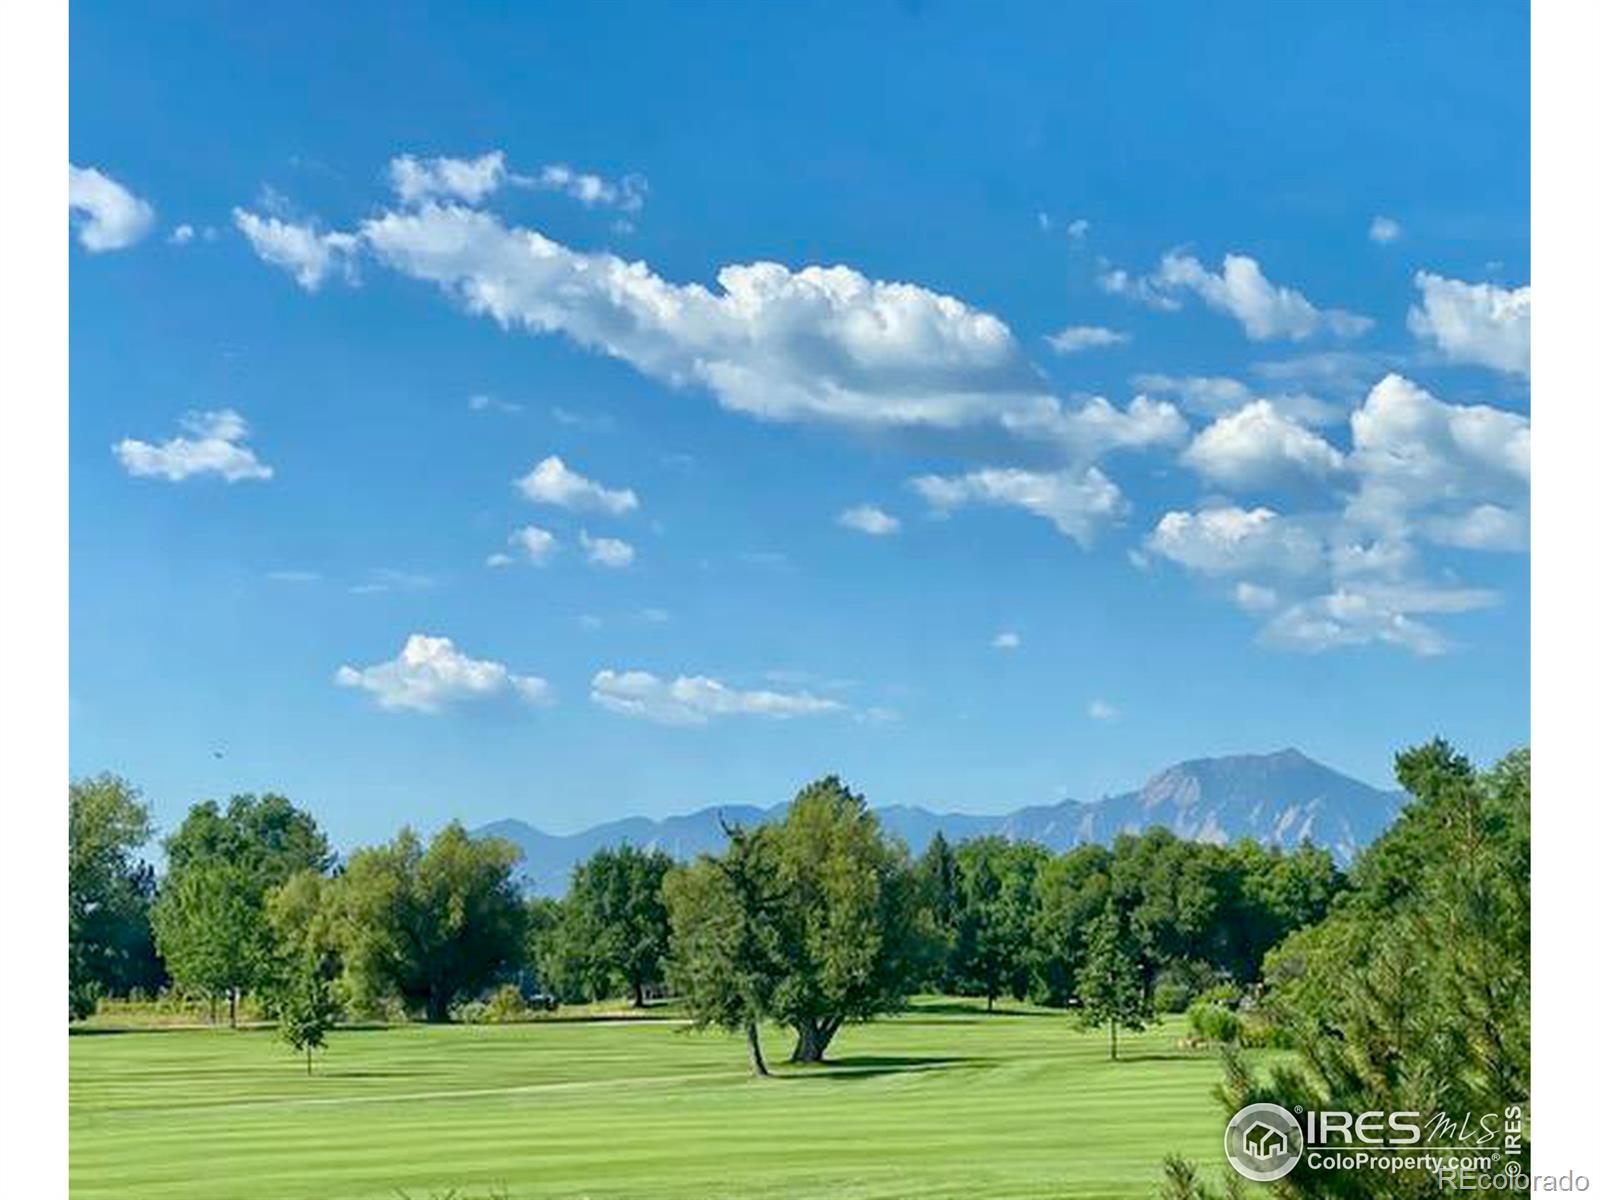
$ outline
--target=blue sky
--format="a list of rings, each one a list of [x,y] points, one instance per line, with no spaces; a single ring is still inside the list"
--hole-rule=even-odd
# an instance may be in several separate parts
[[[72,770],[121,772],[142,786],[164,825],[199,798],[275,788],[312,808],[344,847],[414,824],[519,816],[552,830],[726,802],[773,803],[823,771],[840,771],[874,800],[985,811],[1123,789],[1178,758],[1292,746],[1379,784],[1397,747],[1440,732],[1482,758],[1527,740],[1528,84],[1527,11],[1514,5],[1013,5],[728,6],[239,7],[78,4],[72,25]]]

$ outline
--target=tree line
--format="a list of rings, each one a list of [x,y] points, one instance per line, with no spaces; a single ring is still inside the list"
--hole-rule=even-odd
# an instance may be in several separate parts
[[[793,1028],[795,1061],[820,1061],[841,1025],[892,1011],[920,990],[1078,1006],[1093,1024],[1133,1027],[1157,1008],[1176,1011],[1217,981],[1256,982],[1267,950],[1291,931],[1321,919],[1345,882],[1328,852],[1306,845],[1288,853],[1246,841],[1227,846],[1185,841],[1161,829],[1055,855],[1035,844],[987,836],[952,846],[940,833],[916,859],[884,832],[863,798],[833,776],[804,787],[778,822],[747,829],[729,825],[725,851],[681,865],[663,853],[625,846],[600,850],[575,869],[564,899],[525,899],[515,878],[516,848],[450,824],[425,844],[411,829],[339,861],[313,817],[278,794],[196,804],[163,843],[168,869],[160,882],[135,853],[151,834],[148,814],[131,785],[110,775],[71,784],[71,1015],[86,1016],[98,996],[155,990],[168,981],[237,1017],[242,996],[289,1028],[322,1012],[448,1020],[457,1006],[500,984],[550,1003],[627,996],[636,1006],[663,992],[680,997],[695,1022],[746,1032],[757,1071],[766,1069],[756,1032],[764,1020]]]

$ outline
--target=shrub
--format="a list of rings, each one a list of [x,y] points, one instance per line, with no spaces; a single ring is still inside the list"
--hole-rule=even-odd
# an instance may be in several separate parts
[[[1201,998],[1191,1004],[1187,1011],[1190,1028],[1196,1037],[1207,1042],[1226,1045],[1233,1045],[1239,1042],[1244,1033],[1244,1023],[1238,1014],[1224,1004]]]

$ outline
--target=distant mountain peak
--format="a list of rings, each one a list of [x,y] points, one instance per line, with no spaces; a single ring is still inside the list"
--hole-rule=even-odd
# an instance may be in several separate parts
[[[1109,843],[1119,834],[1163,826],[1181,837],[1218,843],[1250,837],[1268,845],[1292,847],[1306,840],[1328,849],[1346,863],[1388,825],[1404,802],[1402,793],[1377,789],[1343,774],[1291,747],[1264,754],[1237,754],[1185,760],[1154,774],[1141,788],[1088,803],[1068,799],[996,815],[936,812],[914,805],[895,804],[875,809],[883,826],[918,854],[937,831],[953,842],[990,834],[1038,842],[1057,852],[1085,842]],[[507,838],[523,851],[521,875],[536,892],[556,896],[565,890],[572,868],[601,848],[628,843],[643,849],[660,849],[682,860],[721,849],[725,840],[721,821],[754,826],[782,815],[785,803],[763,809],[746,805],[713,806],[659,820],[632,816],[568,835],[551,835],[515,818],[501,819],[473,832]]]

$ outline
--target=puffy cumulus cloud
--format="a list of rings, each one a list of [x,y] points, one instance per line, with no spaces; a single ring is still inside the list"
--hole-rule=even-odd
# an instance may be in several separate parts
[[[1517,550],[1526,548],[1528,541],[1528,513],[1486,502],[1463,512],[1433,516],[1425,519],[1422,527],[1427,537],[1434,542],[1463,549],[1486,550]]]
[[[565,336],[586,349],[610,356],[669,386],[702,388],[728,409],[765,420],[829,423],[862,430],[913,429],[968,433],[978,427],[1048,447],[1079,463],[1106,445],[1140,447],[1180,441],[1186,429],[1173,405],[1146,401],[1141,409],[1117,410],[1101,399],[1083,407],[1064,406],[1000,318],[916,283],[876,281],[847,266],[791,268],[771,261],[728,265],[717,271],[714,285],[671,282],[638,261],[567,247],[531,229],[510,226],[491,213],[449,198],[424,198],[366,220],[355,234],[326,235],[302,226],[265,226],[274,257],[310,286],[321,281],[352,239],[375,262],[404,276],[433,284],[467,311],[533,334]],[[507,174],[512,185],[536,178]]]
[[[154,225],[155,211],[152,206],[111,177],[92,167],[82,168],[69,164],[68,210],[78,216],[77,235],[79,243],[90,252],[112,251],[132,246],[146,236]]]
[[[585,531],[580,531],[580,543],[585,551],[587,561],[592,565],[613,569],[621,569],[631,565],[635,557],[634,547],[625,541],[609,537],[592,537]]]
[[[636,494],[631,488],[609,488],[593,481],[568,467],[559,456],[551,455],[541,461],[526,475],[515,481],[516,488],[526,499],[579,511],[592,511],[619,515],[635,510],[640,505]]]
[[[848,267],[810,267],[797,271],[769,262],[723,267],[715,288],[667,282],[644,265],[608,254],[574,251],[531,230],[508,228],[489,214],[456,206],[429,206],[418,211],[386,214],[363,225],[363,236],[381,261],[401,273],[436,284],[473,312],[538,333],[560,333],[671,384],[702,384],[730,409],[773,420],[820,419],[867,425],[957,426],[997,415],[1043,395],[1043,387],[1003,322],[951,298],[911,284],[873,282]]]
[[[1092,543],[1100,527],[1127,511],[1127,502],[1119,488],[1095,467],[1048,472],[1041,472],[1015,468],[986,468],[955,476],[924,475],[911,480],[912,487],[941,515],[974,504],[1017,507],[1049,521],[1062,533],[1086,549]]]
[[[1301,480],[1321,480],[1341,470],[1344,456],[1326,441],[1278,412],[1270,401],[1258,400],[1227,416],[1221,417],[1197,436],[1181,456],[1183,462],[1206,479],[1225,487],[1242,488],[1269,486]]]
[[[259,460],[253,450],[243,444],[250,432],[244,417],[232,409],[187,413],[179,421],[184,433],[157,444],[126,438],[113,445],[113,452],[128,473],[135,476],[161,478],[175,482],[202,475],[215,475],[230,483],[246,480],[267,480],[273,477],[273,469]]]
[[[1304,391],[1293,391],[1264,394],[1235,378],[1219,376],[1174,376],[1158,373],[1140,373],[1132,377],[1132,384],[1145,393],[1173,396],[1185,411],[1211,417],[1219,417],[1234,413],[1262,399],[1269,400],[1276,411],[1286,417],[1309,426],[1322,426],[1340,421],[1346,414],[1346,408],[1330,403]]]
[[[500,188],[508,178],[504,152],[496,150],[471,159],[440,157],[421,159],[408,154],[393,158],[388,167],[391,185],[402,202],[414,203],[437,198],[460,200],[469,204],[477,204]]]
[[[1316,653],[1337,647],[1378,643],[1401,647],[1424,657],[1444,653],[1452,644],[1439,630],[1419,619],[1417,615],[1459,613],[1491,606],[1497,600],[1493,592],[1464,588],[1442,588],[1413,584],[1366,583],[1344,585],[1286,608],[1266,624],[1260,638],[1265,645]]]
[[[546,565],[559,550],[559,540],[553,533],[540,527],[530,524],[513,531],[508,540],[510,544],[520,551],[525,559],[537,566]],[[505,563],[498,563],[493,565],[508,565],[509,557]]]
[[[297,223],[275,216],[264,216],[236,207],[233,212],[235,225],[246,238],[259,258],[290,273],[301,288],[315,292],[330,275],[338,275],[348,280],[355,278],[355,259],[359,249],[359,240],[352,234],[341,232],[320,232],[313,223]]]
[[[1414,336],[1433,344],[1451,361],[1487,366],[1503,372],[1527,377],[1530,370],[1531,318],[1531,286],[1508,290],[1486,283],[1468,283],[1420,270],[1413,279],[1421,294],[1421,302],[1409,309],[1407,323]]]
[[[1109,701],[1099,698],[1094,698],[1088,704],[1086,710],[1088,716],[1092,719],[1098,721],[1109,721],[1114,720],[1120,716],[1120,709]]]
[[[998,650],[1007,651],[1019,649],[1022,644],[1022,639],[1019,633],[1007,629],[996,634],[991,641],[991,647]]]
[[[1392,373],[1381,380],[1351,417],[1352,451],[1348,461],[1360,480],[1345,513],[1354,524],[1402,535],[1414,529],[1446,544],[1487,548],[1520,545],[1524,538],[1512,532],[1525,530],[1532,436],[1526,416],[1484,405],[1457,405],[1442,401],[1406,378]]]
[[[783,692],[768,690],[739,690],[707,676],[682,676],[669,680],[641,670],[605,670],[598,671],[591,680],[590,700],[598,706],[621,715],[668,725],[703,725],[718,717],[743,716],[788,719],[840,711],[845,707],[838,701],[802,692]]]
[[[1403,231],[1399,222],[1390,217],[1382,215],[1375,215],[1369,226],[1368,235],[1371,241],[1381,244],[1388,244],[1400,238]]]
[[[1059,354],[1068,355],[1091,349],[1107,347],[1127,343],[1132,339],[1128,333],[1099,326],[1069,326],[1047,336],[1045,340],[1052,350]]]
[[[1244,255],[1226,254],[1220,271],[1210,271],[1193,255],[1170,251],[1151,275],[1136,278],[1121,270],[1103,270],[1099,280],[1104,290],[1136,299],[1153,307],[1169,311],[1178,308],[1185,293],[1196,295],[1209,307],[1237,320],[1250,340],[1285,338],[1298,341],[1324,331],[1341,338],[1358,336],[1374,324],[1369,318],[1338,309],[1319,309],[1297,290],[1270,282],[1255,259]]]
[[[901,526],[900,520],[877,506],[866,504],[861,504],[844,510],[837,516],[837,523],[843,527],[872,536],[887,536],[897,533]]]
[[[1231,506],[1193,511],[1168,511],[1144,542],[1149,551],[1204,575],[1306,575],[1318,571],[1323,561],[1323,540],[1302,523],[1263,506],[1249,509]]]
[[[1189,433],[1187,422],[1172,404],[1139,396],[1120,409],[1103,397],[1093,396],[1083,399],[1076,408],[1066,408],[1055,397],[1047,397],[1002,415],[1001,428],[1027,438],[1047,441],[1073,462],[1087,463],[1108,452],[1121,449],[1138,450],[1180,445]]]
[[[532,704],[547,704],[553,701],[553,691],[548,682],[538,676],[513,674],[503,663],[470,658],[457,649],[450,638],[415,633],[408,638],[396,658],[366,667],[341,666],[335,676],[337,685],[359,689],[372,695],[382,709],[434,713],[455,704],[512,695]]]

